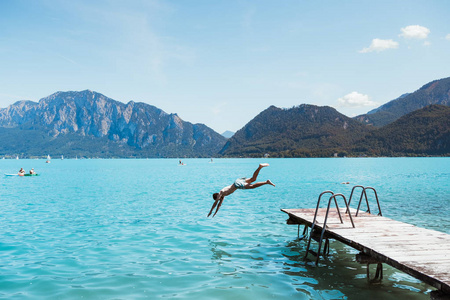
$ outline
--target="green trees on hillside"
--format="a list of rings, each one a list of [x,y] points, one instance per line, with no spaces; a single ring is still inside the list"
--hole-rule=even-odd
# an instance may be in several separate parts
[[[402,117],[396,121],[379,129],[368,127],[339,113],[332,108],[309,105],[304,105],[287,110],[271,107],[257,116],[229,140],[222,151],[223,156],[240,157],[260,157],[266,155],[273,157],[306,157],[381,156],[409,156],[450,155],[450,107],[439,105],[431,105]]]

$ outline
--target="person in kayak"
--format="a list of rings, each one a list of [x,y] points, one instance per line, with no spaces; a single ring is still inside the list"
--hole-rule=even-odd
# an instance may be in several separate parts
[[[263,186],[268,184],[274,186],[276,185],[269,180],[262,182],[258,182],[254,183],[258,176],[261,169],[270,165],[266,163],[264,163],[259,165],[259,166],[256,170],[251,178],[240,178],[236,179],[232,185],[224,187],[219,193],[214,193],[213,198],[215,201],[207,217],[211,215],[215,207],[218,206],[212,218],[216,215],[222,204],[225,196],[228,196],[238,189],[252,189]]]
[[[29,173],[32,175],[36,174],[34,170],[34,168],[32,168]]]
[[[25,170],[22,168],[21,168],[18,173],[19,176],[23,176],[25,174]]]

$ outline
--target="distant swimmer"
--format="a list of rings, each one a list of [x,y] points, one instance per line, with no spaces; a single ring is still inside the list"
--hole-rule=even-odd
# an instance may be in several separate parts
[[[350,182],[343,182],[340,184],[350,184]]]
[[[259,166],[256,170],[251,178],[240,178],[236,179],[232,185],[224,187],[219,193],[214,193],[213,198],[215,201],[208,215],[208,217],[211,215],[215,207],[218,206],[212,218],[216,215],[222,204],[225,196],[227,196],[231,194],[238,189],[253,189],[267,184],[275,186],[269,179],[263,182],[252,183],[256,181],[256,180],[261,169],[270,165],[266,163],[264,163],[259,165]]]

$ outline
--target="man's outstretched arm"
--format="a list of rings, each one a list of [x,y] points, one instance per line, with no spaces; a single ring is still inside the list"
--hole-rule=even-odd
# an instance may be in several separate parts
[[[214,203],[208,215],[206,216],[209,217],[216,206],[220,199],[221,198],[217,198]]]
[[[221,206],[223,202],[223,198],[221,198],[216,210],[213,216],[214,217],[217,213]]]

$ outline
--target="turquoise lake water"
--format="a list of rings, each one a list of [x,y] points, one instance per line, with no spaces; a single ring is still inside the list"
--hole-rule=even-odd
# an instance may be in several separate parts
[[[158,298],[181,299],[284,299],[291,297],[298,299],[429,299],[429,293],[433,288],[384,264],[384,279],[380,285],[367,284],[365,266],[354,262],[357,251],[338,242],[331,242],[330,258],[321,260],[319,266],[303,261],[305,243],[296,241],[298,227],[286,225],[287,215],[281,212],[281,208],[314,208],[318,195],[326,189],[349,196],[352,187],[357,184],[376,187],[384,216],[450,234],[450,158],[349,158],[317,159],[215,159],[213,164],[207,159],[185,159],[186,166],[178,166],[178,159],[126,160],[53,160],[49,165],[43,160],[0,160],[0,299],[154,299]],[[226,198],[221,209],[213,219],[206,217],[213,202],[211,195],[241,176],[250,177],[260,162],[269,162],[270,166],[261,170],[259,180],[271,179],[277,187],[267,185],[254,190],[238,191]],[[36,177],[3,176],[7,173],[16,173],[22,167],[27,171],[33,168],[41,175]]]

